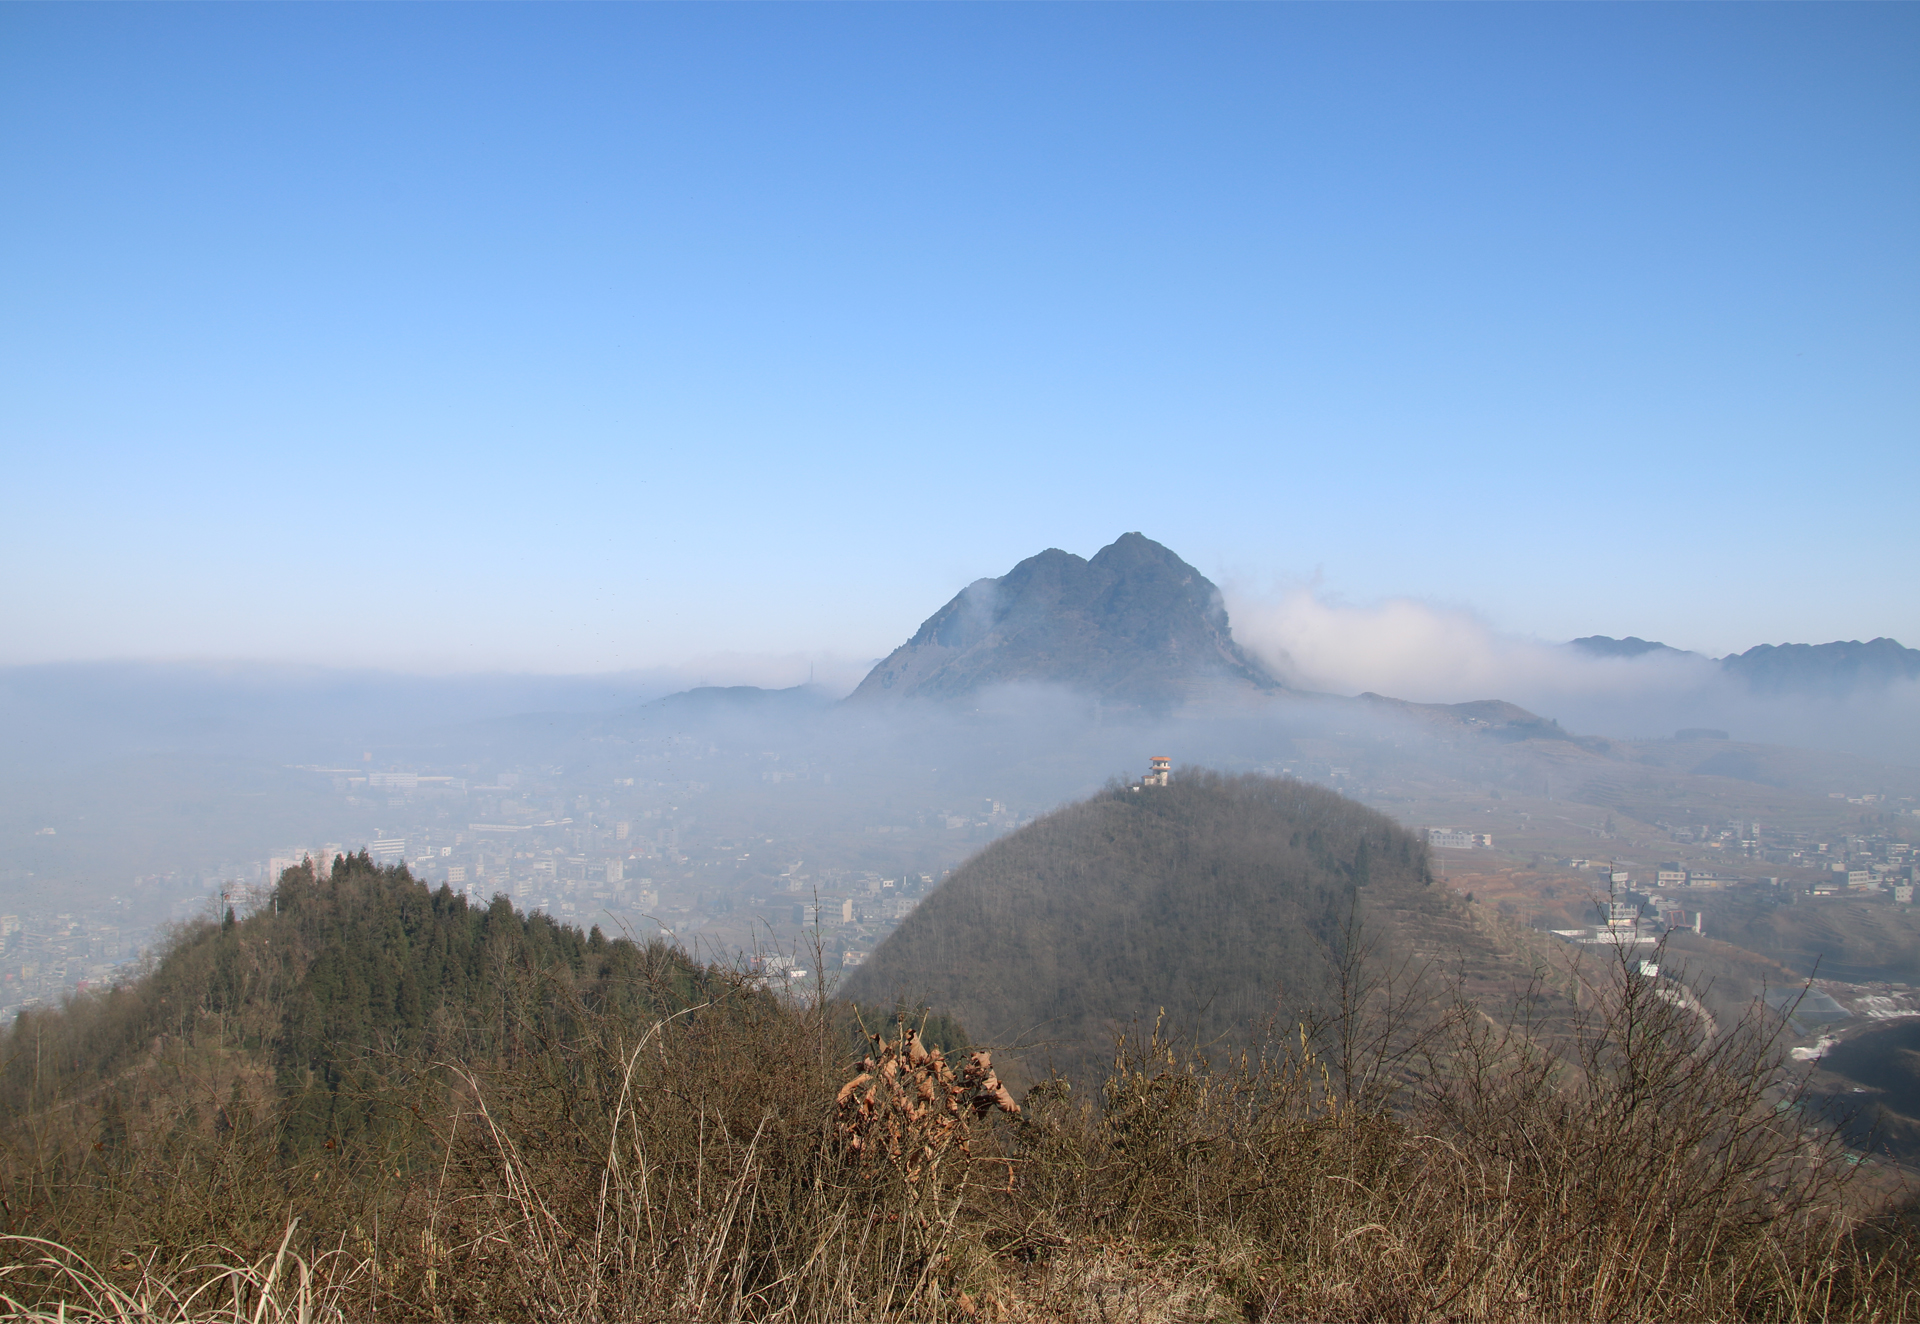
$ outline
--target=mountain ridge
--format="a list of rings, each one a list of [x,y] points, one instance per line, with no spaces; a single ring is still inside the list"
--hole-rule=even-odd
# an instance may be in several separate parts
[[[1809,693],[1841,697],[1865,686],[1883,687],[1903,681],[1920,680],[1920,650],[1906,648],[1890,637],[1878,637],[1866,643],[1857,640],[1812,644],[1759,645],[1720,660],[1721,670],[1745,682],[1753,690],[1766,694]]]
[[[1920,680],[1920,650],[1907,648],[1891,637],[1877,637],[1864,643],[1859,640],[1833,641],[1822,644],[1762,644],[1717,659],[1635,636],[1618,639],[1600,634],[1571,640],[1568,645],[1593,657],[1627,659],[1659,654],[1713,661],[1724,675],[1744,683],[1753,692],[1769,695],[1799,694],[1844,697],[1862,688],[1882,688],[1905,681]]]
[[[1618,639],[1602,635],[1592,635],[1571,640],[1569,646],[1596,656],[1605,657],[1632,658],[1662,652],[1685,656],[1694,655],[1685,650],[1676,649],[1662,642],[1645,640],[1633,635]]]

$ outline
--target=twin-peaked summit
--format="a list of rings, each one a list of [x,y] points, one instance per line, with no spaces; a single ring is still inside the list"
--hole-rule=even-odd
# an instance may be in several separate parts
[[[924,623],[913,637],[874,668],[850,697],[855,702],[903,698],[956,699],[997,684],[1058,684],[1113,702],[1160,710],[1203,699],[1278,691],[1282,682],[1234,642],[1219,592],[1211,582],[1167,548],[1136,532],[1126,534],[1088,560],[1055,548],[1029,558],[998,579],[976,580]]]

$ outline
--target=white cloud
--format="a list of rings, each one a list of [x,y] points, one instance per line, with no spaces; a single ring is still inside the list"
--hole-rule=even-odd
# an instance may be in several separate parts
[[[1683,692],[1708,684],[1714,672],[1705,658],[1655,654],[1632,660],[1597,657],[1561,644],[1500,632],[1471,610],[1436,605],[1411,598],[1393,598],[1374,605],[1352,605],[1297,583],[1265,595],[1228,593],[1228,604],[1236,638],[1299,685],[1341,693],[1371,691],[1423,702],[1457,702],[1490,698],[1585,696],[1601,693],[1622,697]]]
[[[1572,731],[1624,738],[1662,736],[1684,727],[1717,727],[1742,740],[1838,750],[1910,765],[1920,762],[1920,683],[1903,683],[1841,699],[1758,695],[1725,675],[1714,661],[1694,654],[1653,653],[1633,658],[1598,657],[1564,644],[1500,631],[1469,609],[1398,597],[1369,605],[1352,604],[1295,581],[1264,593],[1229,587],[1225,594],[1236,639],[1298,686],[1344,694],[1370,691],[1420,702],[1444,703],[1500,698],[1559,721]]]

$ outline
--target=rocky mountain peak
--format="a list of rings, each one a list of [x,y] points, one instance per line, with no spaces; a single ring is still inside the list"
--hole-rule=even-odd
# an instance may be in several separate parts
[[[1000,683],[1060,684],[1115,703],[1166,709],[1206,694],[1276,691],[1282,685],[1263,665],[1235,644],[1218,588],[1171,550],[1135,531],[1124,535],[1089,559],[1053,548],[1022,561],[1004,576],[977,580],[959,593],[866,677],[851,697],[856,701],[911,698],[952,700]]]

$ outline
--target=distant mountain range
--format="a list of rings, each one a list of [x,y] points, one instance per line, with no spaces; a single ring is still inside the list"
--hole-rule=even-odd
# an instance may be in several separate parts
[[[855,705],[905,699],[956,701],[995,686],[1026,683],[1067,686],[1109,704],[1161,712],[1201,702],[1245,699],[1287,691],[1279,676],[1235,642],[1218,588],[1170,549],[1133,531],[1086,559],[1055,548],[1030,557],[999,578],[981,578],[960,592],[869,673],[848,700]],[[1725,674],[1761,694],[1839,696],[1920,677],[1920,652],[1887,637],[1868,642],[1762,645],[1715,661]],[[1622,659],[1652,656],[1701,657],[1658,641],[1593,635],[1571,641],[1570,647],[1593,656]]]
[[[1125,534],[1089,560],[1054,548],[1022,561],[1001,578],[976,580],[924,623],[914,636],[874,668],[850,697],[855,704],[903,698],[954,700],[994,685],[1017,683],[1063,684],[1111,701],[1147,709],[1166,709],[1199,699],[1278,692],[1282,682],[1234,641],[1220,594],[1211,582],[1163,545],[1134,532]]]
[[[1801,692],[1847,693],[1859,688],[1884,686],[1897,681],[1920,679],[1920,650],[1905,648],[1893,639],[1882,637],[1865,643],[1852,641],[1811,644],[1760,645],[1722,660],[1722,668],[1744,680],[1755,690],[1770,693]]]
[[[1838,641],[1817,645],[1800,644],[1762,645],[1717,660],[1723,671],[1759,693],[1842,696],[1864,688],[1878,688],[1900,681],[1920,679],[1920,650],[1905,648],[1892,638],[1880,637],[1867,642]],[[1570,646],[1597,657],[1628,658],[1664,653],[1677,657],[1701,655],[1632,636],[1622,639],[1598,635],[1572,640]]]
[[[1170,549],[1133,531],[1086,559],[1055,548],[1030,557],[999,578],[981,578],[960,592],[869,673],[848,700],[855,705],[902,699],[956,701],[994,686],[1025,683],[1067,686],[1110,704],[1158,712],[1221,699],[1231,701],[1284,692],[1289,687],[1267,667],[1235,642],[1218,588]],[[1716,660],[1722,672],[1758,694],[1837,696],[1920,678],[1920,653],[1886,637],[1866,642],[1762,645]],[[1597,635],[1572,640],[1570,647],[1593,656],[1619,659],[1702,656],[1651,639]]]

